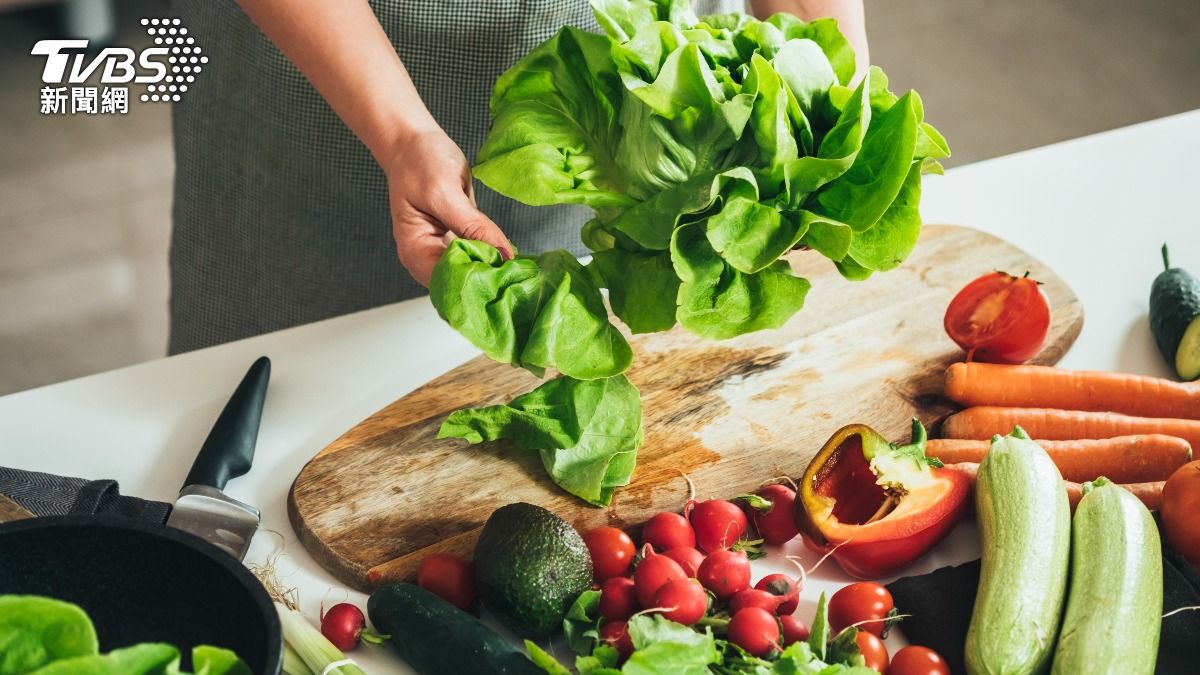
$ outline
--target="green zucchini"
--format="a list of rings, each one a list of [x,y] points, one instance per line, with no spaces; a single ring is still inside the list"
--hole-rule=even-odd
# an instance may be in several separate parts
[[[1166,244],[1161,250],[1165,269],[1153,282],[1150,297],[1149,322],[1159,350],[1183,380],[1190,381],[1200,377],[1200,280],[1181,268],[1171,268]]]
[[[1084,493],[1073,518],[1071,579],[1065,616],[1053,663],[1052,674],[1057,675],[1074,675],[1078,673],[1125,675],[1152,675],[1155,670],[1161,624],[1163,586],[1161,551],[1158,532],[1153,518],[1142,502],[1126,490],[1104,478],[1084,485]]]
[[[380,587],[373,591],[368,600],[368,616],[377,631],[391,636],[388,641],[404,660],[420,675],[459,675],[465,673],[495,673],[499,675],[545,675],[545,671],[534,664],[519,647],[497,634],[473,616],[451,605],[434,594],[411,584],[397,583]]]
[[[982,549],[981,577],[965,645],[965,665],[969,675],[1022,675],[1045,672],[1049,665],[1063,610],[1067,581],[1070,538],[1070,512],[1064,482],[1052,459],[1018,426],[1008,437],[995,436],[978,472],[975,497]]]

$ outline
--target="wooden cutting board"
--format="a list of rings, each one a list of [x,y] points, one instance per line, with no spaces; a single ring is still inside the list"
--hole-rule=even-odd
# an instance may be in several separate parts
[[[722,342],[702,340],[680,329],[632,338],[635,360],[627,375],[643,394],[645,437],[631,485],[617,492],[609,509],[592,508],[557,488],[545,474],[536,452],[523,452],[506,441],[472,446],[458,439],[435,440],[437,430],[448,413],[458,408],[502,403],[536,386],[538,380],[525,371],[478,357],[430,382],[361,422],[314,457],[297,476],[289,496],[289,516],[299,538],[315,559],[345,583],[363,590],[380,581],[411,578],[422,556],[440,550],[469,557],[479,530],[494,509],[517,500],[543,505],[583,530],[604,524],[634,526],[659,511],[680,509],[688,492],[682,471],[695,482],[699,497],[734,497],[778,476],[797,477],[834,430],[853,422],[865,422],[895,440],[907,436],[912,415],[933,424],[954,409],[940,394],[944,369],[964,354],[943,332],[942,315],[953,294],[969,281],[990,270],[1027,271],[1043,282],[1055,315],[1048,342],[1036,363],[1055,364],[1078,336],[1084,317],[1076,296],[1051,270],[1000,238],[962,227],[928,225],[916,250],[900,268],[862,282],[847,282],[816,252],[796,252],[788,256],[796,272],[813,282],[805,308],[780,330],[759,332]]]

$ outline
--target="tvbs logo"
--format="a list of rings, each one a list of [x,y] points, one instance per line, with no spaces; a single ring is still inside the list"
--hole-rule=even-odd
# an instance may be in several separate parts
[[[73,86],[95,81],[104,86],[103,95],[120,94],[119,98],[128,99],[128,86],[112,88],[106,85],[147,85],[139,100],[146,102],[179,102],[209,59],[177,17],[156,17],[140,19],[154,45],[137,50],[120,46],[108,47],[93,55],[87,54],[88,40],[41,40],[32,47],[31,55],[45,57],[42,79],[46,86],[42,91],[43,113],[66,112],[54,109],[55,98],[65,103],[69,85],[72,102],[70,113],[79,112],[74,105],[76,94],[96,96],[96,87]]]

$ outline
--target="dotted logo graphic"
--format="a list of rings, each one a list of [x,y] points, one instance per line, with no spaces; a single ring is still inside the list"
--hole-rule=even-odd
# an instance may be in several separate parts
[[[139,95],[142,102],[179,102],[208,62],[208,56],[203,54],[203,49],[181,24],[181,20],[176,17],[150,17],[141,19],[141,23],[152,38],[155,46],[168,50],[167,65],[168,73],[159,83],[146,85],[146,93]]]

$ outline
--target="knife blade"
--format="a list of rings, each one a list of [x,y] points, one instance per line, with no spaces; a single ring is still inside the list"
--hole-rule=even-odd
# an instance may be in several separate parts
[[[223,491],[228,481],[248,472],[252,465],[270,371],[270,360],[263,355],[253,363],[218,417],[196,458],[167,520],[167,525],[192,533],[226,551],[239,560],[243,560],[260,522],[259,509],[226,495]]]

